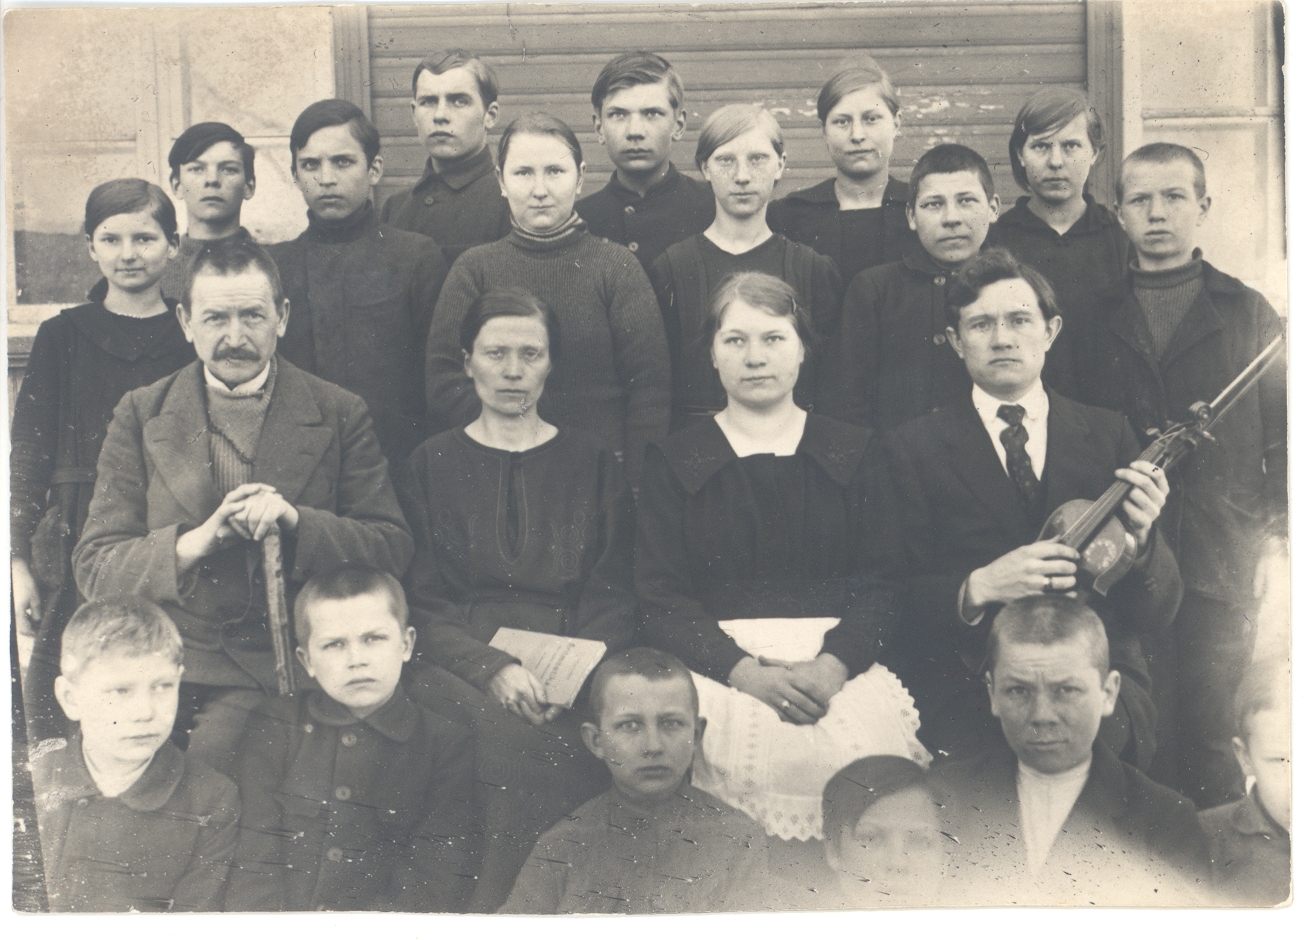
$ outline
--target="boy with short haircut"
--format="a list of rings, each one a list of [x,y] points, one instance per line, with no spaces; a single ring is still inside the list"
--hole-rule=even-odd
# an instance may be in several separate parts
[[[298,116],[291,130],[292,173],[308,207],[308,227],[298,238],[268,248],[277,265],[292,313],[278,351],[296,366],[359,395],[367,404],[383,452],[391,467],[398,466],[413,448],[428,436],[424,381],[426,340],[433,311],[449,267],[438,246],[425,236],[407,232],[378,220],[372,204],[372,187],[380,182],[383,172],[379,133],[358,107],[340,99],[328,99],[312,104]]]
[[[989,167],[979,153],[958,144],[942,144],[925,153],[915,165],[909,182],[908,225],[918,238],[902,260],[861,271],[847,289],[836,343],[831,351],[818,410],[845,421],[885,431],[932,411],[935,407],[964,399],[971,389],[970,376],[947,342],[947,289],[958,269],[981,251],[1000,208]]]
[[[178,630],[159,607],[138,597],[87,602],[71,619],[62,637],[61,674],[55,681],[55,695],[70,720],[80,723],[79,730],[65,743],[35,756],[32,765],[49,907],[55,912],[219,911],[237,836],[240,800],[233,782],[168,742],[177,709],[183,647]]]
[[[1174,726],[1174,754],[1157,754],[1157,775],[1205,808],[1241,796],[1241,776],[1228,744],[1234,733],[1231,701],[1251,655],[1255,569],[1265,523],[1287,509],[1287,414],[1285,357],[1281,357],[1221,420],[1214,438],[1173,470],[1175,496],[1159,522],[1176,554],[1185,591],[1167,644],[1156,649],[1157,702],[1175,699],[1174,714],[1160,724]],[[1191,149],[1170,143],[1152,143],[1129,154],[1120,169],[1117,212],[1135,250],[1129,295],[1104,323],[1084,402],[1125,413],[1140,440],[1153,428],[1188,419],[1193,402],[1210,402],[1283,330],[1282,321],[1261,294],[1205,262],[1198,247],[1199,231],[1210,209],[1203,163]]]
[[[681,175],[670,160],[673,144],[682,138],[687,122],[682,82],[670,63],[660,55],[639,51],[620,54],[603,66],[591,94],[594,128],[616,168],[605,188],[578,201],[574,207],[587,224],[591,233],[629,247],[646,270],[672,244],[703,232],[715,218],[715,203],[710,184]]]
[[[765,905],[770,895],[759,882],[768,872],[767,837],[762,829],[745,815],[692,786],[687,778],[707,720],[698,715],[698,698],[690,672],[674,655],[641,646],[615,655],[595,669],[589,701],[592,720],[581,727],[587,748],[607,765],[613,777],[613,789],[577,809],[541,836],[500,913],[533,914],[594,913],[681,913],[755,909]]]
[[[403,666],[411,657],[415,638],[402,588],[390,574],[363,566],[348,566],[310,580],[296,598],[294,617],[298,659],[320,687],[266,702],[251,714],[244,738],[239,779],[245,813],[226,905],[228,910],[359,910],[462,911],[474,885],[479,853],[478,821],[474,812],[471,732],[412,702],[399,679]]]
[[[1248,670],[1234,701],[1238,735],[1231,740],[1242,774],[1254,781],[1245,797],[1228,804],[1200,812],[1197,816],[1209,840],[1215,888],[1228,903],[1250,906],[1268,906],[1286,902],[1290,888],[1290,791],[1291,787],[1290,672],[1284,661],[1259,662]]]
[[[188,265],[203,246],[228,239],[252,237],[240,223],[242,205],[255,194],[254,149],[235,128],[220,122],[202,122],[188,128],[179,135],[168,156],[172,194],[186,205],[187,224],[177,255],[169,261],[159,285],[164,297],[179,300],[183,295]]]
[[[421,178],[412,189],[393,194],[385,201],[380,221],[429,237],[442,248],[450,265],[466,248],[504,238],[510,232],[510,211],[494,174],[494,162],[486,142],[486,134],[494,125],[499,114],[497,77],[490,66],[466,50],[456,48],[434,52],[419,63],[413,73],[412,120],[428,156]]]

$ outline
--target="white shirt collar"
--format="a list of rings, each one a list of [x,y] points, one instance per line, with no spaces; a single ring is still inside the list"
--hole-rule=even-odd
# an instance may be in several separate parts
[[[208,387],[216,389],[233,396],[247,396],[262,388],[270,374],[271,366],[271,359],[259,374],[247,381],[231,389],[210,371],[206,364],[203,369],[205,378],[205,382]]]
[[[986,427],[992,420],[998,420],[997,413],[1000,407],[1007,404],[1016,404],[1025,408],[1025,422],[1044,421],[1049,411],[1049,399],[1042,383],[1039,378],[1022,397],[1014,402],[1008,402],[994,397],[975,384],[972,390],[972,400]]]
[[[1040,379],[1016,402],[1006,402],[996,398],[980,388],[977,384],[973,386],[972,400],[983,425],[989,436],[1002,468],[1010,473],[1006,465],[1007,455],[1000,435],[1010,426],[997,415],[999,408],[1006,404],[1016,404],[1025,408],[1025,415],[1022,422],[1029,436],[1025,448],[1035,475],[1040,481],[1043,476],[1047,445],[1047,417],[1049,413],[1049,399]]]
[[[1036,872],[1046,863],[1056,839],[1063,828],[1086,784],[1090,772],[1091,758],[1079,765],[1059,773],[1043,773],[1025,765],[1022,761],[1018,763],[1017,784],[1021,822],[1021,833],[1025,843],[1027,860],[1030,870]]]

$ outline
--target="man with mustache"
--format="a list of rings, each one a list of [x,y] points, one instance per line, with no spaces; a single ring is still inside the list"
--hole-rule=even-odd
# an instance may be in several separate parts
[[[220,122],[203,122],[189,127],[179,135],[168,156],[172,194],[186,205],[187,224],[178,253],[169,261],[159,285],[164,297],[176,299],[184,289],[187,267],[201,248],[216,241],[234,238],[250,239],[250,233],[240,224],[242,207],[255,194],[254,149],[235,128]]]
[[[397,576],[405,571],[414,547],[362,398],[302,371],[275,353],[290,313],[276,266],[263,249],[248,240],[225,240],[199,250],[176,315],[199,360],[121,400],[107,432],[87,524],[72,557],[77,587],[90,599],[131,593],[159,604],[182,632],[186,665],[173,739],[228,774],[248,712],[263,693],[277,690],[259,543],[274,526],[280,531],[288,605],[307,578],[348,562],[372,565]]]
[[[660,55],[643,51],[619,54],[604,66],[594,85],[591,97],[595,130],[616,170],[604,188],[576,203],[576,209],[594,234],[630,248],[647,271],[653,261],[673,244],[705,231],[715,216],[715,203],[710,184],[682,175],[671,162],[672,145],[683,137],[687,122],[682,81],[670,63]]]
[[[1164,628],[1173,618],[1183,592],[1174,557],[1156,524],[1169,490],[1163,470],[1138,458],[1138,442],[1123,415],[1079,404],[1044,388],[1041,378],[1047,354],[1062,325],[1048,281],[1002,248],[983,252],[960,269],[948,294],[948,341],[972,381],[967,396],[891,431],[887,444],[909,575],[904,627],[892,641],[891,666],[912,693],[921,716],[920,740],[936,751],[952,755],[1001,741],[982,680],[985,644],[994,616],[1013,600],[1044,594],[1075,596],[1098,611],[1110,640],[1110,667],[1121,674],[1119,704],[1101,727],[1102,744],[1144,771],[1155,751],[1155,709],[1149,697],[1150,679],[1138,636]],[[1072,499],[1098,499],[1117,479],[1130,485],[1129,494],[1117,513],[1137,551],[1130,570],[1103,596],[1077,581],[1079,552],[1039,534],[1050,513]]]
[[[495,124],[499,113],[497,76],[489,65],[465,49],[449,49],[433,53],[420,62],[413,73],[412,119],[419,139],[429,154],[421,177],[412,188],[389,196],[382,209],[381,221],[428,237],[443,247],[447,261],[451,264],[466,248],[498,240],[510,231],[510,210],[495,177],[493,159],[487,146],[487,133]]]

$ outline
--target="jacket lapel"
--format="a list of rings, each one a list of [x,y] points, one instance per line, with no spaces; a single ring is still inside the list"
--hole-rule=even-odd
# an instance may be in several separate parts
[[[1161,370],[1180,357],[1188,350],[1212,334],[1223,330],[1225,325],[1224,319],[1215,307],[1208,291],[1203,287],[1190,308],[1177,327],[1160,361]]]
[[[322,459],[335,434],[325,424],[302,372],[278,355],[276,378],[255,457],[254,480],[273,486],[288,502],[295,503]]]
[[[145,423],[143,430],[144,448],[154,464],[157,477],[196,524],[204,522],[219,505],[222,497],[214,481],[210,465],[210,446],[207,415],[202,384],[202,363],[196,361],[187,367],[176,377],[157,415]]]
[[[1096,475],[1087,468],[1099,468],[1101,454],[1093,449],[1090,438],[1091,432],[1082,412],[1072,406],[1070,402],[1054,392],[1048,391],[1050,405],[1048,417],[1047,451],[1044,472],[1047,485],[1047,507],[1049,513],[1071,499],[1084,498],[1084,493],[1091,493],[1096,481]]]
[[[1015,489],[1010,480],[973,404],[967,401],[947,411],[949,425],[944,436],[953,452],[953,467],[965,485],[1003,528],[1022,545],[1032,540],[1034,535]]]

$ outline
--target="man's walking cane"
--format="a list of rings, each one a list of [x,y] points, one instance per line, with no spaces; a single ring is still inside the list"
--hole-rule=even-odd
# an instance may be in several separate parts
[[[287,608],[279,527],[273,525],[262,541],[263,569],[267,594],[268,620],[275,660],[278,692],[281,696],[287,696],[295,692],[295,680],[293,666],[293,642]]]

